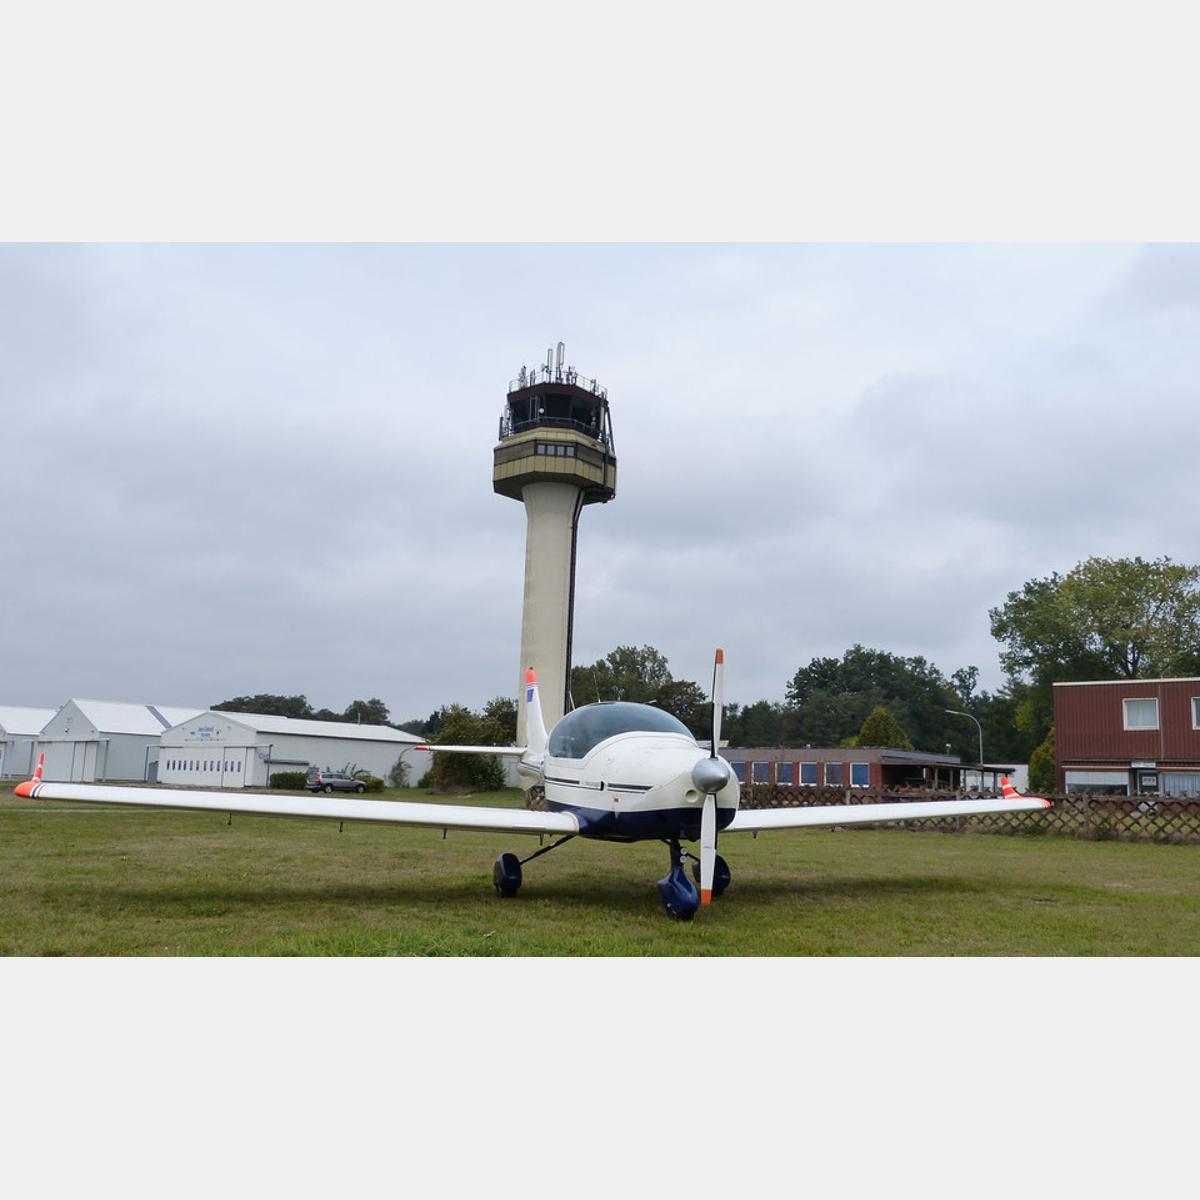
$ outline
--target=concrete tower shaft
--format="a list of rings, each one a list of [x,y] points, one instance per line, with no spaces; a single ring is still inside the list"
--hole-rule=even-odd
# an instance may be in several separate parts
[[[544,715],[548,728],[563,715],[567,701],[572,645],[574,586],[578,523],[583,506],[612,500],[616,489],[616,464],[606,392],[595,383],[562,366],[561,342],[557,366],[549,355],[547,363],[510,384],[494,454],[493,484],[495,492],[523,502],[528,514],[521,656],[518,687],[518,742],[525,744],[524,670],[531,666],[538,674]]]
[[[518,714],[518,742],[525,745],[524,669],[532,665],[538,675],[544,718],[548,727],[565,713],[566,698],[577,522],[581,506],[581,490],[567,483],[536,482],[525,485],[522,495],[527,517],[527,529],[521,647],[521,696]]]

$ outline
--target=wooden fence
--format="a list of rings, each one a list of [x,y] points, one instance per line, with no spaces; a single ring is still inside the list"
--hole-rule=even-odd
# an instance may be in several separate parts
[[[999,813],[931,818],[889,823],[885,826],[862,825],[858,828],[904,828],[924,831],[1017,834],[1054,834],[1098,840],[1115,839],[1200,844],[1200,798],[1135,797],[1083,794],[1060,795],[1047,793],[1053,807],[1029,813]],[[741,807],[762,808],[840,804],[852,805],[982,798],[992,798],[995,793],[937,791],[917,789],[874,790],[766,785],[741,785]]]

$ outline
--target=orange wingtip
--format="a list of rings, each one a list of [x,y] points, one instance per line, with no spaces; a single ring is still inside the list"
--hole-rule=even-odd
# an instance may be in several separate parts
[[[724,659],[724,653],[722,648],[717,648],[716,653],[716,662],[723,665]]]
[[[427,744],[418,744],[413,747],[414,750],[421,751],[426,751],[430,750],[430,746]]]
[[[701,889],[700,898],[700,902],[702,906],[711,905],[712,899],[712,889]]]
[[[536,678],[536,674],[533,668],[528,668],[526,672],[525,680],[527,684],[534,684],[537,682]]]
[[[16,796],[21,797],[28,798],[32,796],[32,792],[35,782],[34,780],[29,780],[18,784],[14,790]]]

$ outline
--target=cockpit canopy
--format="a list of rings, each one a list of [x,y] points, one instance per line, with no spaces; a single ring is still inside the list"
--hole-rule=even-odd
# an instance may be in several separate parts
[[[691,739],[693,735],[680,721],[660,708],[632,702],[602,702],[581,707],[563,717],[555,726],[550,736],[547,753],[552,757],[577,759],[583,757],[599,743],[616,735],[629,732],[647,732],[679,734]]]

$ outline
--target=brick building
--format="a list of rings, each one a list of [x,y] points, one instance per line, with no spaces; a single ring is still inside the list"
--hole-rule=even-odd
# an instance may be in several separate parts
[[[723,746],[719,752],[731,765],[740,782],[786,785],[878,789],[902,787],[955,788],[959,787],[962,763],[958,756],[876,747],[735,748]]]
[[[1054,684],[1053,688],[1059,789],[1069,792],[1101,792],[1110,794],[1200,796],[1200,677]]]

